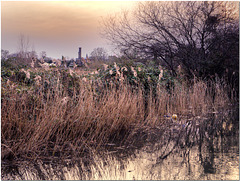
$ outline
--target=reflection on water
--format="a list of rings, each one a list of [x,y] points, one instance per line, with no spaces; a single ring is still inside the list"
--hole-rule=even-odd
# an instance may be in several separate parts
[[[171,127],[159,133],[159,139],[153,143],[146,145],[140,149],[135,150],[134,154],[129,155],[123,151],[116,153],[96,153],[92,159],[90,164],[86,164],[81,158],[79,161],[65,160],[53,163],[44,163],[39,160],[33,163],[28,162],[22,163],[16,167],[8,166],[2,164],[2,179],[29,180],[82,180],[100,180],[111,179],[115,180],[119,179],[124,180],[188,180],[239,180],[239,149],[238,126],[232,121],[224,123],[225,118],[217,122],[211,118],[210,120],[190,121],[181,121],[181,123],[172,123]],[[225,128],[232,124],[236,127],[232,126],[230,131]]]
[[[109,155],[104,158],[96,156],[94,159],[95,164],[86,167],[80,160],[80,163],[75,165],[67,164],[64,166],[54,166],[50,164],[44,164],[39,161],[36,166],[28,163],[28,166],[22,164],[19,169],[12,174],[6,175],[1,179],[30,180],[37,180],[41,179],[48,180],[52,179],[55,180],[76,180],[83,179],[98,180],[113,179],[130,180],[134,179],[139,180],[145,179],[150,180],[221,180],[239,180],[239,159],[238,146],[230,146],[228,152],[209,153],[207,149],[208,149],[206,144],[202,153],[202,156],[199,155],[199,151],[197,147],[194,147],[190,150],[184,151],[170,155],[167,159],[157,163],[156,162],[160,152],[148,153],[144,149],[140,150],[134,155],[122,161],[119,160],[115,157]],[[199,159],[204,156],[206,158]]]

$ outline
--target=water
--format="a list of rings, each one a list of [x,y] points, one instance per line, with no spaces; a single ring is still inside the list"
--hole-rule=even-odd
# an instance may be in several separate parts
[[[146,142],[144,146],[139,143],[140,146],[130,152],[128,148],[112,146],[112,148],[101,152],[97,152],[93,151],[91,158],[77,158],[73,160],[69,159],[62,160],[58,159],[54,162],[43,162],[41,159],[34,162],[23,162],[19,163],[15,166],[6,163],[2,163],[2,180],[82,180],[103,180],[107,179],[118,180],[116,179],[125,180],[217,180],[239,180],[239,138],[237,121],[233,119],[227,119],[231,122],[224,123],[225,118],[223,116],[220,122],[211,117],[206,120],[201,119],[189,122],[187,120],[180,123],[169,123],[168,128],[151,130],[144,141]],[[91,160],[90,162],[85,160]]]

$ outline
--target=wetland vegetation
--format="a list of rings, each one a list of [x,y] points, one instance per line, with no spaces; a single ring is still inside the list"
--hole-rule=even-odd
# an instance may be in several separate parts
[[[1,152],[2,180],[47,180],[54,179],[59,180],[128,179],[234,179],[238,180],[239,154],[239,34],[238,22],[229,9],[231,4],[224,2],[181,2],[177,3],[149,2],[140,3],[135,14],[141,28],[135,30],[126,15],[105,20],[106,30],[105,35],[119,48],[122,54],[118,57],[114,57],[114,61],[95,59],[77,67],[56,66],[51,63],[42,63],[36,58],[19,55],[15,57],[5,56],[2,50],[1,67]],[[169,20],[169,26],[164,22]]]
[[[106,152],[112,154],[122,152],[131,155],[137,150],[145,147],[147,143],[156,143],[161,147],[166,147],[165,151],[157,156],[156,163],[167,158],[177,150],[183,150],[193,148],[206,143],[202,139],[212,142],[212,148],[214,140],[225,135],[238,136],[238,117],[234,111],[237,107],[237,96],[223,80],[218,79],[206,82],[196,78],[190,85],[179,77],[171,78],[167,70],[156,68],[127,66],[122,67],[115,63],[106,69],[102,68],[92,74],[84,75],[79,71],[67,70],[59,68],[51,68],[47,71],[40,69],[26,69],[27,73],[20,69],[9,69],[9,75],[2,76],[2,129],[2,165],[14,165],[26,160],[32,163],[42,160],[47,163],[59,160],[74,160],[74,164],[80,158],[89,166],[96,155]],[[172,118],[172,114],[176,114],[177,118]],[[4,67],[1,71],[7,71]],[[25,76],[29,73],[30,77]]]

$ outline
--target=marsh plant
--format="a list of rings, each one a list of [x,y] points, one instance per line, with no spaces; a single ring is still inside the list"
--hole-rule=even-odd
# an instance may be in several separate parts
[[[229,96],[229,87],[221,80],[214,80],[206,82],[196,79],[190,85],[178,78],[170,77],[169,73],[159,67],[155,68],[124,66],[114,64],[97,71],[93,74],[83,74],[59,68],[52,68],[47,71],[40,69],[33,69],[23,70],[15,69],[10,70],[5,67],[2,71],[11,73],[2,73],[1,121],[2,156],[2,160],[21,159],[19,158],[32,159],[58,157],[72,157],[86,154],[92,149],[101,149],[109,143],[114,143],[119,145],[130,144],[134,136],[144,129],[146,131],[153,127],[169,124],[170,119],[166,119],[167,116],[174,114],[178,116],[177,122],[187,116],[193,117],[205,115],[210,112],[219,112],[231,108],[236,101],[233,93]]]

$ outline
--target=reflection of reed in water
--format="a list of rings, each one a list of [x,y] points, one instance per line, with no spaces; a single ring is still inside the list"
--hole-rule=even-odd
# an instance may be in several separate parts
[[[126,157],[121,157],[121,155],[105,154],[94,153],[92,159],[91,164],[86,164],[81,158],[73,164],[72,160],[65,160],[63,165],[58,163],[44,163],[39,161],[34,164],[30,163],[22,164],[17,168],[17,172],[7,174],[1,179],[31,180],[48,180],[52,179],[59,180],[88,180],[119,179],[124,180],[139,179],[164,180],[189,179],[206,180],[234,179],[238,180],[239,176],[238,169],[238,143],[238,133],[235,127],[236,132],[226,132],[229,130],[223,130],[222,123],[228,117],[230,122],[233,123],[234,118],[229,118],[229,115],[219,115],[215,120],[216,114],[211,114],[206,119],[198,118],[169,123],[169,129],[164,129],[161,133],[158,142],[144,147],[140,150],[136,151],[134,155]],[[1,171],[4,173],[5,169]]]
[[[194,146],[190,149],[177,149],[165,159],[163,159],[161,163],[155,164],[158,157],[162,152],[162,150],[156,151],[155,149],[159,145],[152,145],[138,151],[133,155],[123,159],[119,159],[119,158],[110,154],[96,154],[92,159],[92,164],[86,165],[81,159],[74,164],[73,165],[71,160],[65,160],[65,165],[45,163],[38,161],[35,166],[31,163],[25,163],[29,166],[27,168],[22,162],[18,169],[18,173],[15,172],[14,177],[10,175],[1,179],[31,180],[74,180],[110,180],[108,179],[117,180],[130,180],[134,179],[139,180],[179,180],[177,179],[186,180],[229,180],[233,179],[238,180],[239,175],[238,170],[238,157],[237,152],[238,148],[236,145],[234,148],[235,155],[230,155],[227,153],[215,153],[214,162],[214,173],[203,167],[199,158],[199,154],[198,145]],[[208,154],[208,143],[203,142],[202,149],[202,159],[205,160],[210,159]],[[230,142],[231,138],[223,140],[223,145]],[[145,151],[152,148],[155,150],[153,153]],[[170,147],[174,145],[169,145]]]
[[[164,151],[161,152],[156,161],[156,165],[162,164],[164,160],[172,154],[177,154],[180,150],[184,152],[183,156],[186,156],[190,149],[194,146],[198,147],[198,153],[199,160],[203,168],[204,173],[209,174],[209,173],[213,174],[216,173],[215,155],[219,148],[218,138],[220,137],[221,143],[226,135],[230,135],[237,134],[235,130],[235,132],[231,129],[225,129],[222,125],[223,121],[229,120],[229,122],[224,124],[232,125],[232,122],[238,118],[227,114],[218,114],[216,117],[216,113],[211,113],[213,114],[208,114],[206,118],[202,118],[198,117],[198,119],[183,121],[179,124],[176,123],[172,125],[171,131],[165,133],[165,139],[169,141],[165,145],[161,145]]]

